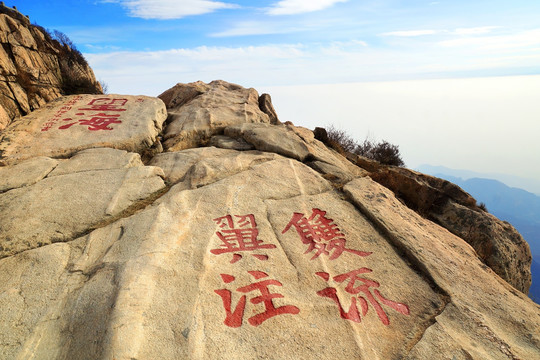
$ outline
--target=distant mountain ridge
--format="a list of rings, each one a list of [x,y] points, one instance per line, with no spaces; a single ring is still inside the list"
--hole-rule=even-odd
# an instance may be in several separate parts
[[[436,174],[443,174],[463,179],[464,180],[474,178],[481,178],[498,180],[510,187],[513,187],[525,190],[534,194],[540,197],[540,180],[537,179],[525,178],[513,175],[497,173],[482,173],[469,170],[458,169],[454,169],[442,166],[436,166],[424,164],[415,169],[420,172],[433,175]]]

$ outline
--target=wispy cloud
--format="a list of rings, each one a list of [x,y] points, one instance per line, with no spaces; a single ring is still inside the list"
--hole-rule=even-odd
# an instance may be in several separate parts
[[[271,15],[290,15],[310,12],[322,10],[330,7],[337,3],[347,2],[349,0],[283,0],[274,4],[269,8],[267,9],[267,13]]]
[[[540,29],[534,29],[525,31],[517,33],[504,35],[490,36],[476,36],[452,39],[439,42],[438,45],[445,47],[472,47],[477,49],[490,50],[499,50],[536,47],[535,51],[540,45]]]
[[[388,36],[407,37],[414,37],[428,35],[433,35],[438,33],[441,31],[433,30],[428,29],[430,30],[410,30],[398,31],[388,32],[380,34],[382,36]]]
[[[443,29],[439,30],[431,29],[407,30],[386,32],[379,35],[382,36],[409,37],[416,37],[420,36],[441,34],[452,35],[466,36],[473,35],[481,35],[491,33],[495,29],[501,28],[498,26],[483,26],[481,27],[459,28],[452,30]]]
[[[147,19],[176,19],[188,16],[206,14],[218,10],[236,8],[240,6],[234,4],[216,1],[206,0],[114,0],[111,2],[118,2],[129,11],[129,16]],[[104,0],[110,3],[111,0]]]
[[[501,28],[498,26],[485,26],[481,27],[463,28],[457,28],[453,33],[457,35],[478,35],[491,33],[494,29]]]
[[[257,35],[280,34],[289,33],[303,30],[298,26],[291,26],[277,23],[273,23],[258,21],[243,21],[237,23],[225,30],[218,32],[210,34],[210,36],[215,37],[225,37],[242,36]]]

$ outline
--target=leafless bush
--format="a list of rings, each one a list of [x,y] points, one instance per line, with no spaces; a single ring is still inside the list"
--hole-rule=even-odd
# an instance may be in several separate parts
[[[338,144],[343,151],[348,152],[353,152],[357,146],[357,142],[348,134],[344,130],[335,128],[332,124],[327,130],[327,134],[329,142],[332,143]]]
[[[401,166],[405,165],[403,161],[399,152],[399,146],[391,144],[385,140],[378,143],[375,143],[367,139],[363,143],[358,145],[355,150],[354,153],[368,158],[379,162],[386,165]]]
[[[385,140],[379,142],[366,138],[362,143],[358,143],[353,137],[349,135],[346,131],[330,126],[327,130],[328,145],[340,152],[347,152],[359,155],[386,165],[401,166],[405,165],[399,152],[399,146],[391,144]]]

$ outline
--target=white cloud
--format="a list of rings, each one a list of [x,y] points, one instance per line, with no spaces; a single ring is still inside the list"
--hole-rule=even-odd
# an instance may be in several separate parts
[[[507,35],[489,36],[477,36],[453,39],[439,42],[439,45],[445,47],[471,47],[486,50],[509,50],[519,48],[535,47],[540,46],[540,29],[533,29],[526,31]]]
[[[388,32],[380,34],[382,36],[388,36],[407,37],[412,37],[428,35],[433,35],[439,33],[439,31],[435,30],[428,29],[426,30],[412,30],[398,31]]]
[[[282,44],[236,47],[214,47],[204,46],[163,51],[112,52],[101,54],[85,54],[97,77],[108,83],[111,92],[157,95],[178,82],[207,81],[222,79],[247,86],[270,85],[331,83],[358,81],[377,81],[428,78],[433,77],[525,74],[538,71],[540,55],[540,28],[515,34],[502,36],[458,36],[452,32],[444,32],[444,36],[454,38],[443,42],[438,37],[405,43],[396,48],[389,46],[379,46],[356,39],[348,41],[321,42],[306,44]]]
[[[457,35],[477,35],[486,34],[491,32],[495,29],[500,28],[499,26],[485,26],[483,27],[463,28],[457,28],[453,33]]]
[[[345,2],[349,0],[282,0],[267,9],[267,13],[271,15],[288,15],[297,14],[316,11],[322,10],[330,7],[337,3]]]
[[[129,10],[130,16],[148,19],[176,19],[192,15],[199,15],[212,12],[221,9],[237,8],[237,5],[223,2],[206,0],[117,0],[121,5]]]
[[[228,37],[237,36],[258,35],[277,34],[281,34],[293,32],[302,30],[297,26],[291,26],[280,24],[275,24],[256,21],[243,21],[245,22],[240,22],[223,31],[211,34],[209,35],[215,37]]]
[[[448,30],[420,29],[422,30],[407,30],[387,32],[380,34],[380,36],[412,37],[441,34],[449,34],[462,36],[477,35],[481,35],[491,33],[495,29],[501,28],[498,26],[484,26],[482,27],[458,28],[452,31]]]
[[[283,80],[290,76],[289,71],[293,73],[302,69],[289,70],[306,56],[303,45],[299,44],[283,45],[252,46],[242,47],[214,47],[202,46],[190,49],[181,48],[162,51],[152,51],[114,52],[99,54],[84,54],[92,68],[97,78],[102,79],[107,83],[110,91],[116,93],[150,95],[155,96],[172,86],[177,82],[188,82],[200,80],[207,81],[222,79],[252,87],[254,79],[276,76]]]

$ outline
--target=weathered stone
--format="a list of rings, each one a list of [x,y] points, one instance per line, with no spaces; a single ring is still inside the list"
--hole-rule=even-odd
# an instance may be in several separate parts
[[[437,286],[449,296],[448,304],[434,320],[433,325],[427,328],[423,336],[418,338],[408,358],[415,359],[435,358],[440,359],[464,358],[483,359],[527,359],[539,357],[540,352],[540,332],[538,328],[540,321],[540,313],[537,305],[532,303],[524,294],[517,291],[500,278],[489,268],[480,261],[472,247],[443,228],[421,217],[398,201],[392,192],[368,178],[360,178],[343,187],[350,199],[378,228],[395,247],[403,255],[428,278],[432,279]]]
[[[449,200],[439,212],[431,214],[435,221],[453,233],[459,236],[472,246],[482,261],[510,284],[525,294],[527,294],[531,285],[531,267],[532,257],[528,244],[513,226],[484,211],[474,210]]]
[[[51,100],[61,96],[61,92],[70,91],[100,93],[102,89],[89,66],[79,54],[46,36],[39,27],[31,24],[28,19],[17,11],[0,5],[0,51],[0,106],[11,110],[6,110],[8,120],[0,119],[0,131],[6,127],[13,119],[27,114]],[[73,88],[68,87],[71,83],[77,85]]]
[[[246,89],[238,85],[220,81],[213,81],[207,85],[201,82],[186,84],[178,84],[172,89],[159,96],[166,100],[169,116],[164,134],[164,147],[169,151],[175,151],[206,144],[212,135],[216,135],[222,133],[225,127],[236,124],[249,123],[270,123],[269,116],[259,109],[258,94],[254,89]]]
[[[16,276],[0,280],[2,300],[11,311],[1,313],[2,357],[24,356],[30,348],[35,359],[54,358],[179,359],[218,359],[225,353],[244,359],[271,358],[279,359],[392,358],[422,359],[475,358],[483,359],[536,358],[540,334],[534,326],[540,319],[537,308],[522,294],[515,291],[480,262],[471,247],[458,238],[406,208],[389,191],[368,178],[357,179],[344,187],[353,204],[349,203],[312,169],[294,160],[282,158],[256,163],[256,152],[239,152],[208,148],[159,155],[160,161],[179,168],[187,161],[193,167],[227,155],[244,170],[188,191],[179,183],[147,209],[65,244],[53,244],[0,260],[0,275],[16,269]],[[295,213],[307,219],[316,213],[338,228],[344,241],[343,253],[331,248],[310,248],[308,239],[294,221]],[[255,229],[258,247],[228,252],[224,241],[234,227],[249,235]],[[45,269],[36,276],[26,276],[36,265]],[[229,303],[231,312],[228,323],[226,308]],[[338,291],[334,302],[332,288]]]
[[[527,294],[531,283],[531,274],[530,270],[532,258],[528,244],[512,226],[483,211],[476,206],[476,200],[456,185],[448,181],[402,168],[385,167],[369,175],[375,180],[391,190],[406,202],[409,207],[432,219],[453,233],[461,237],[473,247],[481,259],[500,276],[523,293]]]
[[[135,152],[149,148],[156,142],[156,138],[166,117],[165,108],[163,102],[156,98],[140,96],[114,95],[75,95],[59,99],[36,111],[14,122],[0,134],[0,163],[11,164],[36,156],[67,157],[80,150],[98,147],[108,147]]]
[[[224,132],[228,136],[244,140],[254,146],[257,150],[277,153],[281,155],[303,161],[314,160],[308,163],[315,169],[325,175],[330,180],[336,180],[341,183],[347,182],[356,177],[362,176],[366,176],[367,172],[350,163],[347,159],[333,151],[330,150],[319,141],[315,139],[313,132],[307,129],[290,125],[273,126],[268,124],[252,124],[247,123],[243,124],[227,127]]]
[[[251,150],[255,148],[254,146],[248,143],[243,139],[234,139],[230,137],[222,135],[214,135],[210,140],[209,145],[212,146],[225,149],[238,150],[240,151]]]
[[[58,161],[47,157],[37,157],[10,167],[0,167],[0,192],[22,187],[32,185],[46,177],[58,165]]]
[[[94,148],[92,149],[84,150],[77,153],[68,160],[62,160],[54,170],[49,175],[49,177],[94,170],[104,170],[130,168],[137,166],[143,166],[140,155],[136,153],[128,153],[127,151],[108,148]]]
[[[167,109],[175,109],[179,108],[195,98],[200,95],[208,91],[212,87],[208,85],[201,81],[185,84],[180,83],[171,88],[158,96],[166,105]]]
[[[338,350],[340,357],[396,357],[405,351],[407,343],[411,344],[443,303],[439,295],[399,257],[372,225],[349,204],[331,191],[324,180],[309,168],[295,161],[278,159],[253,166],[248,170],[190,192],[175,187],[154,206],[139,214],[93,232],[82,240],[70,244],[70,251],[55,252],[63,257],[54,262],[55,287],[67,287],[55,300],[50,299],[50,290],[44,298],[48,310],[26,309],[15,281],[6,285],[15,290],[5,296],[5,303],[13,307],[9,319],[17,318],[24,311],[37,316],[24,319],[22,328],[33,328],[41,339],[33,349],[35,358],[73,354],[82,359],[91,358],[97,349],[102,356],[120,359],[140,358],[219,358],[224,353],[234,353],[243,358],[334,358]],[[333,276],[362,267],[368,266],[373,272],[371,277],[381,283],[381,292],[386,298],[406,303],[410,314],[402,314],[385,306],[390,325],[385,326],[371,303],[360,324],[340,318],[339,308],[332,300],[316,294],[328,286],[343,287],[347,284],[321,278],[316,272],[326,272]],[[375,252],[365,258],[346,251],[333,261],[324,254],[312,260],[315,252],[306,253],[307,246],[294,228],[281,234],[295,212],[305,212],[308,217],[314,207],[327,209],[330,217],[347,233],[347,249]],[[284,297],[272,300],[275,307],[289,306],[289,312],[269,317],[254,327],[253,316],[266,310],[263,303],[247,301],[245,313],[237,329],[224,325],[226,314],[221,297],[214,290],[232,289],[258,281],[246,271],[260,271],[253,274],[275,282],[267,290]],[[224,247],[217,234],[221,228],[213,219],[228,215],[252,214],[260,242],[273,247],[253,252],[242,252],[243,258],[233,265],[230,261],[234,253],[213,254],[212,250]],[[0,268],[20,262],[19,268],[29,267],[28,261],[45,264],[51,253],[38,248],[22,258],[23,254],[0,263]],[[358,342],[361,338],[381,346],[362,347]],[[234,283],[227,285],[220,274],[235,276]],[[36,287],[38,279],[24,279],[26,287]],[[401,288],[403,280],[395,275],[400,273],[412,286]],[[245,294],[251,299],[259,296],[259,289]],[[268,260],[257,259],[250,254],[265,254]],[[353,224],[344,225],[351,216],[358,220]],[[235,290],[233,308],[239,306]],[[14,343],[11,354],[19,354]],[[24,340],[31,343],[32,337],[27,335]],[[70,333],[69,340],[60,334]],[[92,307],[92,315],[85,312]]]
[[[226,127],[224,132],[227,136],[235,138],[242,138],[246,141],[254,146],[258,150],[263,151],[274,152],[284,156],[293,158],[302,161],[306,159],[309,154],[309,150],[304,141],[288,128],[284,126],[273,126],[269,124],[255,124],[246,123],[238,125]]]
[[[247,151],[241,152],[209,147],[184,150],[179,152],[170,152],[159,154],[153,158],[149,165],[160,167],[164,172],[166,180],[170,183],[184,182],[185,188],[194,189],[218,181],[227,177],[246,170],[257,164],[279,158],[278,155],[271,153],[263,153],[255,151]]]
[[[11,120],[11,118],[4,108],[0,106],[0,129],[2,129],[6,127],[9,123]]]
[[[0,257],[8,256],[51,243],[69,241],[101,223],[109,221],[135,204],[143,201],[164,188],[163,173],[159,168],[142,166],[104,170],[77,171],[79,159],[75,157],[73,166],[64,165],[63,169],[70,168],[78,172],[49,177],[27,187],[13,189],[0,195],[0,222],[2,226],[0,230]],[[25,162],[17,166],[25,166]],[[101,157],[97,152],[94,156]]]
[[[271,100],[271,96],[265,93],[260,96],[258,100],[259,102],[259,108],[265,113],[269,116],[270,122],[272,124],[280,124],[277,114],[274,108]]]

